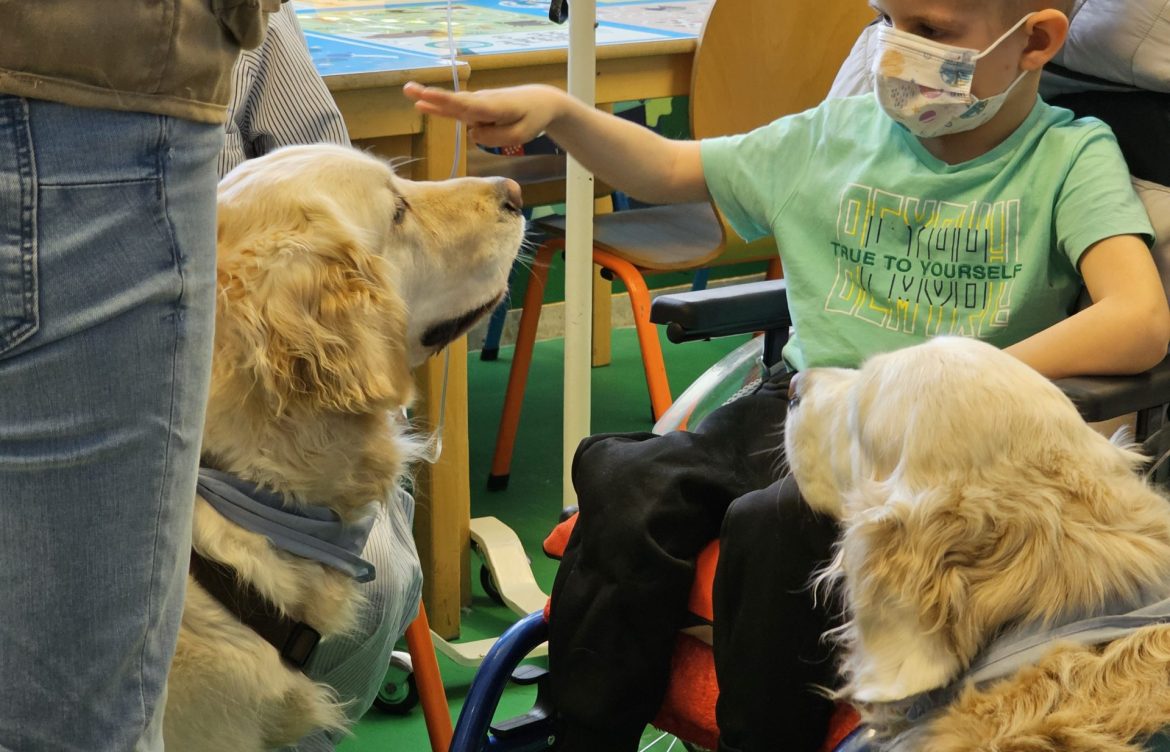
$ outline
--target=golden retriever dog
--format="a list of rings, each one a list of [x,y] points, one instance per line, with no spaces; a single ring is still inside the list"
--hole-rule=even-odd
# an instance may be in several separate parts
[[[210,397],[203,439],[203,464],[281,495],[289,508],[323,507],[345,523],[357,521],[395,492],[409,461],[419,454],[420,441],[412,440],[403,413],[414,392],[411,370],[463,332],[501,300],[524,230],[518,185],[502,179],[464,179],[427,183],[401,179],[386,162],[351,148],[317,145],[284,148],[245,163],[223,178],[218,190],[218,296]],[[314,729],[343,727],[346,716],[333,693],[281,659],[276,648],[243,623],[191,577],[169,684],[164,729],[166,748],[171,751],[248,752],[292,744]],[[203,494],[196,499],[192,549],[204,559],[229,568],[281,614],[314,628],[324,641],[349,629],[362,604],[354,578],[336,568],[277,549],[266,536],[241,528],[214,510]]]
[[[832,637],[840,641],[843,687],[834,695],[857,704],[879,737],[879,748],[903,751],[1132,752],[1170,721],[1170,569],[1170,500],[1150,488],[1137,471],[1145,458],[1090,429],[1056,386],[1022,363],[991,346],[971,339],[939,338],[922,345],[870,358],[859,370],[809,369],[795,383],[785,442],[789,461],[808,504],[840,520],[842,533],[834,563],[817,579],[841,593],[848,622]],[[1122,614],[1133,628],[1103,637],[1089,629],[1103,617]],[[1026,651],[1035,659],[1012,665]],[[1059,640],[1040,637],[1053,629]]]

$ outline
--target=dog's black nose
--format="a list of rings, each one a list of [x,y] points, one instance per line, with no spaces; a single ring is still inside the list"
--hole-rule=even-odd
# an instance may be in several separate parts
[[[501,178],[500,183],[504,197],[504,208],[518,213],[523,207],[523,200],[520,186],[516,181],[506,178]]]

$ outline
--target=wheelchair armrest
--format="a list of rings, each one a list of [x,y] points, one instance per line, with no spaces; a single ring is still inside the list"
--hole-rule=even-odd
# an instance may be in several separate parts
[[[667,325],[667,339],[676,343],[761,331],[780,331],[786,335],[791,323],[787,305],[787,293],[785,280],[771,280],[660,296],[652,302],[650,318],[653,323]],[[1055,382],[1074,403],[1086,421],[1097,422],[1170,403],[1170,355],[1160,363],[1142,374],[1126,376],[1087,376],[1064,378]]]
[[[659,296],[652,302],[650,316],[652,323],[667,325],[667,338],[672,342],[677,343],[722,336],[780,329],[786,333],[791,324],[787,303],[786,285],[784,280],[772,280]]]
[[[1086,421],[1092,422],[1106,420],[1138,411],[1163,405],[1170,401],[1170,355],[1160,363],[1144,373],[1126,376],[1089,376],[1060,379],[1054,382],[1072,401]]]

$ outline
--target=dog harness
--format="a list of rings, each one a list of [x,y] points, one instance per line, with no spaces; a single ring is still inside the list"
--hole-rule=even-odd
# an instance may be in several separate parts
[[[375,579],[375,566],[360,557],[375,520],[375,514],[371,513],[355,523],[346,524],[332,511],[320,506],[298,506],[286,503],[286,497],[229,474],[201,466],[197,486],[199,494],[223,516],[247,530],[263,535],[278,548],[298,556],[319,562],[345,573],[360,583]],[[308,624],[291,619],[250,584],[240,579],[236,571],[229,566],[206,558],[192,548],[189,572],[201,585],[239,620],[276,648],[282,659],[302,670],[320,640],[321,634]]]
[[[371,512],[356,523],[346,524],[331,510],[319,505],[290,505],[286,497],[224,472],[201,466],[199,470],[198,492],[223,516],[245,529],[265,536],[278,548],[298,556],[320,562],[349,575],[358,582],[369,582],[377,576],[374,565],[360,557],[374,523],[375,514]]]
[[[911,748],[916,731],[924,727],[920,722],[942,712],[968,684],[986,685],[1010,675],[1027,666],[1038,663],[1057,642],[1070,642],[1082,645],[1100,645],[1123,638],[1142,628],[1170,623],[1170,597],[1155,603],[1126,612],[1096,616],[1053,627],[1039,625],[1021,628],[1007,633],[993,641],[961,676],[947,685],[912,697],[904,701],[907,705],[906,718],[916,726],[896,737],[883,749],[893,752]]]

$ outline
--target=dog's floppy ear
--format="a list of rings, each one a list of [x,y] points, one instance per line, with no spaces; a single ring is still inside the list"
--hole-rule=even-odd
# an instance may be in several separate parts
[[[845,592],[851,619],[842,636],[848,646],[842,668],[848,683],[844,694],[860,702],[891,702],[946,684],[961,668],[946,628],[963,597],[964,582],[942,567],[951,543],[962,537],[961,526],[944,518],[928,522],[916,506],[946,503],[946,499],[903,495],[885,483],[870,482],[855,493],[881,496],[862,502],[864,510],[847,520],[836,565],[843,569]],[[929,493],[945,496],[944,490]]]
[[[1042,581],[1040,568],[1051,566],[1060,526],[1058,500],[1038,493],[1021,493],[1010,484],[994,487],[974,481],[953,481],[923,488],[906,485],[897,478],[862,483],[855,493],[868,498],[849,500],[863,511],[848,519],[841,544],[847,599],[853,618],[848,639],[855,644],[845,667],[850,677],[850,693],[865,702],[896,700],[946,684],[966,668],[997,628],[1032,611],[1035,583]]]
[[[1050,619],[1059,614],[1066,601],[1089,602],[1061,571],[1080,558],[1090,567],[1100,565],[1086,548],[1070,549],[1067,494],[1029,478],[1027,470],[1020,471],[998,483],[970,478],[926,488],[906,487],[897,480],[865,483],[856,493],[873,495],[847,523],[841,545],[848,603],[853,617],[848,639],[855,644],[846,665],[853,695],[862,701],[892,701],[945,684],[963,670],[1000,628],[1011,623]]]
[[[360,246],[337,222],[326,216],[316,216],[299,227],[265,236],[246,246],[221,255],[219,270],[219,313],[216,326],[233,329],[221,335],[237,339],[237,367],[249,370],[278,415],[300,404],[312,409],[360,413],[383,407],[407,404],[414,391],[405,344],[406,312],[388,276],[384,260]]]

